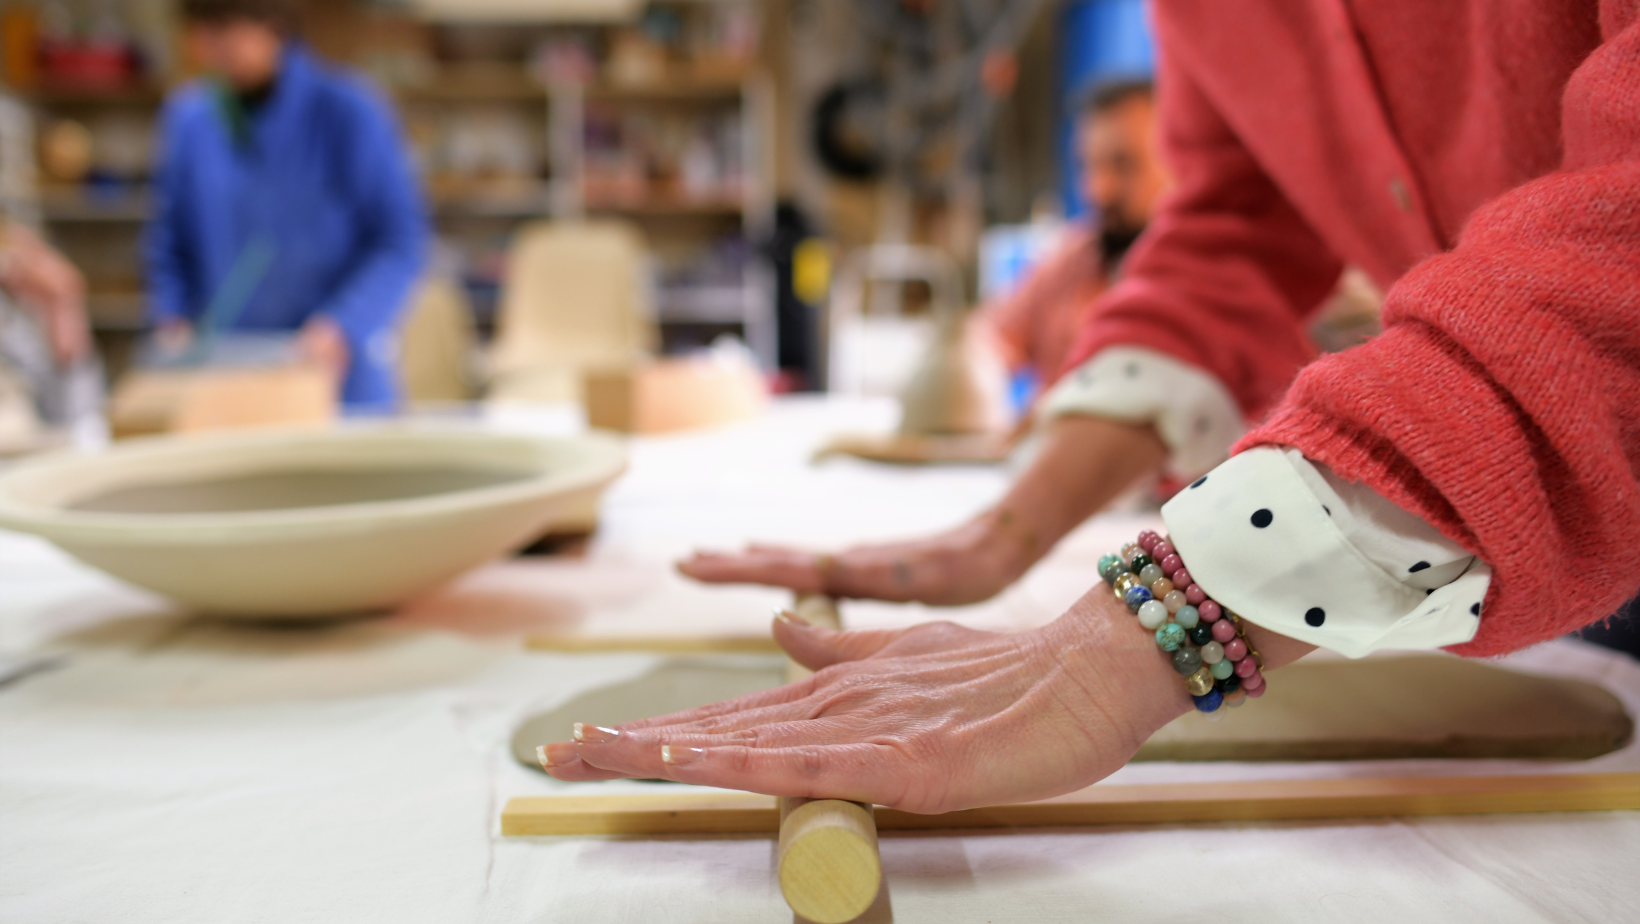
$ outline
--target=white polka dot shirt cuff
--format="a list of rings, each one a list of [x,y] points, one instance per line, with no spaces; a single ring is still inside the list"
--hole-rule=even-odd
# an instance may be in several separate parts
[[[1428,649],[1467,642],[1475,636],[1490,577],[1490,568],[1421,520],[1362,485],[1347,482],[1291,449],[1260,447],[1235,456],[1180,492],[1161,509],[1171,538],[1192,577],[1213,599],[1258,626],[1354,658],[1385,649]]]
[[[1045,422],[1060,416],[1078,414],[1136,423],[1152,423],[1171,454],[1167,469],[1182,479],[1193,479],[1224,460],[1232,443],[1243,433],[1242,417],[1233,398],[1215,376],[1156,351],[1137,347],[1111,347],[1097,354],[1066,376],[1043,400],[1040,418]]]

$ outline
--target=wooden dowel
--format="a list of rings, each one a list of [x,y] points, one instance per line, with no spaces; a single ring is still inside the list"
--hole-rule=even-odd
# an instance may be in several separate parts
[[[815,924],[843,924],[860,916],[873,904],[881,885],[881,867],[872,806],[841,800],[815,800],[785,797],[778,800],[779,829],[778,876],[784,898],[795,913]],[[834,600],[818,595],[799,595],[792,609],[803,622],[832,629],[842,628]],[[788,661],[787,682],[793,682],[809,676],[812,672],[794,661]]]
[[[781,798],[779,802],[778,878],[783,896],[793,911],[814,924],[844,924],[861,916],[872,905],[880,889],[882,876],[875,821],[870,807],[848,801]]]
[[[928,830],[1232,822],[1586,811],[1640,810],[1640,773],[1568,774],[1254,781],[1187,784],[1099,785],[1050,800],[961,811],[940,815],[919,815],[887,808],[875,811],[875,826],[882,830]],[[519,797],[509,800],[501,818],[503,835],[549,835],[768,834],[780,829],[780,815],[773,797],[733,793],[677,794],[618,796]]]

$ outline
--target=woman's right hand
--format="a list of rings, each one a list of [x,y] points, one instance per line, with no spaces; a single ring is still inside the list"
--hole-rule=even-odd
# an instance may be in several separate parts
[[[860,546],[830,555],[785,547],[753,544],[740,553],[698,552],[677,566],[683,574],[706,583],[747,583],[789,588],[799,593],[823,593],[831,596],[956,606],[983,601],[999,593],[1025,572],[1038,556],[1028,532],[1010,532],[1008,513],[994,510],[958,528],[926,538],[908,541]]]

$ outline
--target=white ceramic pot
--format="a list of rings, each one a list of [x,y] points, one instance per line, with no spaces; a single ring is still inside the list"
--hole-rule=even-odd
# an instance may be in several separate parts
[[[436,587],[479,564],[522,546],[560,522],[576,520],[625,466],[625,447],[613,436],[544,437],[455,427],[393,424],[325,430],[247,432],[131,440],[93,454],[59,453],[31,459],[0,474],[0,527],[40,535],[91,566],[209,613],[254,618],[308,618],[386,609]]]

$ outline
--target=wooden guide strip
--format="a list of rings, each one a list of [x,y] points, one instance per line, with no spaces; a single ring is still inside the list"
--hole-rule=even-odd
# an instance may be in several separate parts
[[[877,809],[875,817],[878,830],[922,830],[1121,825],[1587,811],[1640,810],[1640,773],[1614,773],[1257,781],[1190,784],[1101,785],[1042,802],[974,809],[939,815],[919,815],[891,809]],[[678,793],[614,796],[517,797],[508,801],[502,816],[503,835],[622,835],[775,833],[779,826],[775,797],[733,793]]]

